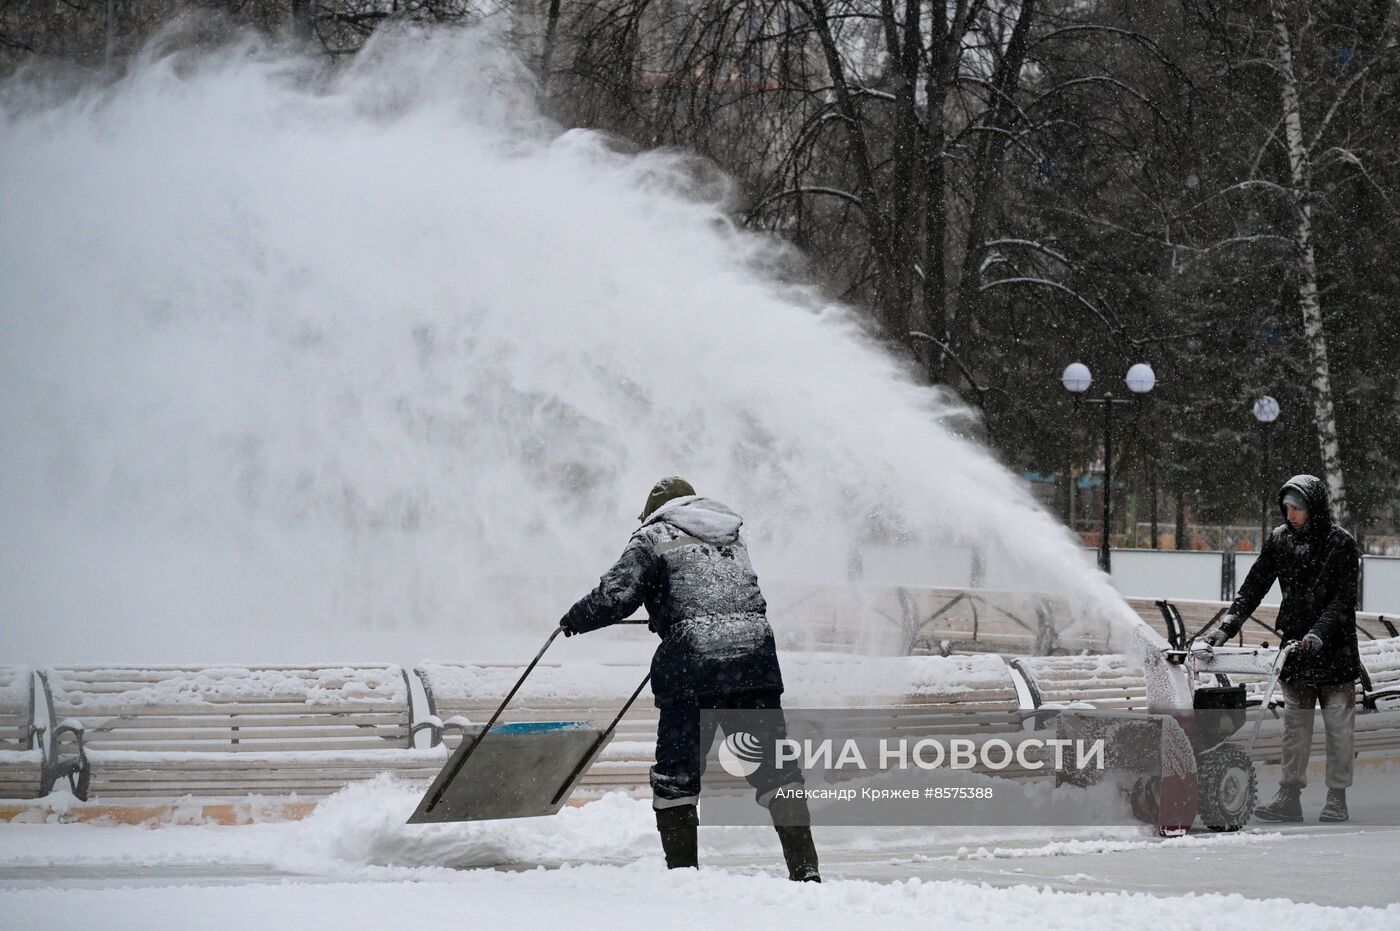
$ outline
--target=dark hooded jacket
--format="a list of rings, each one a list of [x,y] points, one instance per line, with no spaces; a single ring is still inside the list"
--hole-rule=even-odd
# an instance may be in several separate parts
[[[1277,631],[1283,641],[1299,640],[1313,632],[1322,640],[1322,648],[1309,657],[1291,657],[1280,676],[1284,681],[1316,686],[1355,681],[1360,674],[1355,615],[1360,554],[1353,536],[1333,523],[1325,484],[1315,476],[1301,475],[1289,479],[1278,492],[1278,503],[1286,522],[1272,530],[1228,611],[1222,630],[1234,637],[1277,580],[1284,595],[1278,613]],[[1283,498],[1290,491],[1299,493],[1307,503],[1309,521],[1300,532],[1287,523]]]
[[[772,632],[766,617],[766,604],[739,532],[743,519],[721,503],[694,495],[671,499],[651,514],[633,534],[620,558],[603,576],[598,587],[576,603],[565,616],[564,624],[581,633],[622,621],[645,603],[652,628],[663,639],[652,661],[652,689],[658,705],[749,691],[781,691],[783,687]]]

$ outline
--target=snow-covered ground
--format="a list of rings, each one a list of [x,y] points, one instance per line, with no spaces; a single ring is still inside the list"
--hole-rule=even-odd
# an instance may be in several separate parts
[[[1392,870],[1400,845],[1400,828],[1315,825],[1159,842],[1144,829],[817,829],[826,881],[821,887],[792,884],[781,876],[777,840],[769,829],[706,827],[701,832],[703,870],[669,873],[662,868],[649,803],[618,793],[552,818],[462,825],[404,825],[419,790],[383,780],[353,787],[325,802],[305,821],[228,827],[193,825],[143,827],[39,823],[0,824],[0,914],[6,927],[68,927],[100,920],[104,928],[259,927],[313,929],[458,922],[493,928],[534,928],[565,920],[571,931],[621,924],[647,927],[843,928],[874,919],[884,927],[984,927],[1091,928],[1170,921],[1174,928],[1221,927],[1400,928]]]

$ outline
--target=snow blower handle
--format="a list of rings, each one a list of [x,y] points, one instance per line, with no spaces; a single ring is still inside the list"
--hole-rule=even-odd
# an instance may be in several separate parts
[[[1277,656],[1274,661],[1269,681],[1262,702],[1262,706],[1267,709],[1272,701],[1273,695],[1283,668],[1287,659],[1299,646],[1299,641],[1293,640],[1282,645]]]
[[[1289,655],[1293,653],[1298,645],[1298,641],[1291,641],[1282,645],[1274,661],[1272,670],[1261,704],[1261,710],[1269,710],[1276,687],[1283,667]],[[1252,755],[1254,746],[1261,731],[1264,719],[1261,713],[1257,720],[1246,749],[1247,754]],[[1274,716],[1278,716],[1275,711]]]

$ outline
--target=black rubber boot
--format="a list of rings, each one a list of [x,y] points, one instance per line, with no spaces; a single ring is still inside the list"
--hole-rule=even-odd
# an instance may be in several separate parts
[[[1347,806],[1345,789],[1329,789],[1326,802],[1319,816],[1319,821],[1326,823],[1337,823],[1349,821],[1349,814]]]
[[[1267,805],[1258,807],[1254,810],[1254,815],[1260,822],[1291,823],[1303,821],[1300,798],[1301,789],[1281,786],[1272,802]]]
[[[781,844],[791,880],[802,882],[821,882],[818,859],[810,827],[774,826]]]
[[[774,798],[769,805],[769,811],[781,844],[791,880],[803,882],[820,882],[818,857],[810,828],[810,818],[805,799],[797,798]]]
[[[692,804],[655,810],[656,820],[668,869],[687,868],[698,868],[698,841],[697,837],[698,817],[696,806]]]

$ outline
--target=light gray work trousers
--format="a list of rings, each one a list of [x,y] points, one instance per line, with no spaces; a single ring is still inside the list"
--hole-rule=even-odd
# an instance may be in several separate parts
[[[1281,751],[1282,772],[1281,787],[1302,789],[1306,784],[1317,706],[1321,707],[1326,743],[1326,784],[1329,789],[1345,789],[1353,783],[1354,738],[1356,683],[1352,681],[1335,685],[1315,686],[1281,683],[1284,702],[1284,728]]]

